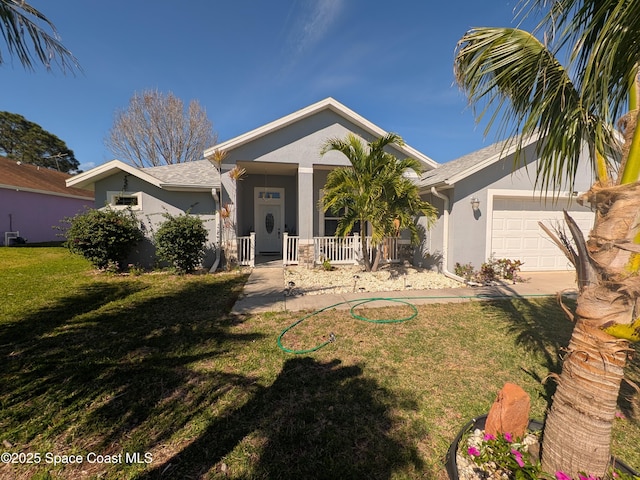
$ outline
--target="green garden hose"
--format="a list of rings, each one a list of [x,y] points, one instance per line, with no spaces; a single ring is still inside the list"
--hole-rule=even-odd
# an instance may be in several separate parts
[[[335,336],[332,331],[329,335],[329,339],[314,347],[307,349],[299,350],[287,348],[282,344],[282,340],[285,334],[304,321],[325,311],[346,304],[352,304],[350,310],[350,314],[352,318],[363,321],[380,324],[405,322],[414,319],[418,314],[417,307],[408,300],[423,299],[467,299],[484,300],[514,298],[535,297],[547,297],[553,295],[545,294],[528,294],[515,297],[507,297],[500,295],[441,296],[401,297],[374,297],[351,300],[336,303],[315,311],[299,319],[290,325],[281,332],[277,339],[277,344],[280,349],[287,353],[298,354],[305,354],[314,352],[335,341]],[[401,318],[383,319],[373,320],[355,313],[355,309],[364,304],[370,303],[377,301],[385,301],[401,303],[411,307],[412,313],[406,317]]]

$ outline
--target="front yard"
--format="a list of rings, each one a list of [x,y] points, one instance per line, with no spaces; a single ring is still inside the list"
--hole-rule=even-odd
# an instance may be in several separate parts
[[[334,332],[338,341],[309,356],[294,356],[277,348],[276,338],[299,314],[278,313],[233,318],[228,313],[246,278],[241,274],[175,276],[163,273],[128,276],[98,274],[83,260],[59,248],[1,248],[0,261],[0,452],[9,452],[8,463],[0,464],[0,478],[99,478],[103,479],[190,478],[290,478],[445,479],[443,460],[450,441],[469,418],[487,411],[500,387],[507,381],[517,382],[532,396],[532,415],[541,419],[554,382],[540,383],[555,368],[571,328],[553,299],[520,300],[418,306],[418,317],[406,323],[379,325],[353,320],[346,311],[328,311],[300,324],[283,339],[289,347],[312,347]],[[633,389],[625,385],[615,428],[614,452],[634,468],[640,468],[640,405]],[[407,307],[397,306],[367,311],[370,318],[406,317]],[[627,370],[629,379],[640,382],[640,362],[636,358]]]

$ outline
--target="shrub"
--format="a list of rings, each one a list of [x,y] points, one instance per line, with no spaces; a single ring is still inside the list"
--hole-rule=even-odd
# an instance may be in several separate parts
[[[476,271],[471,263],[464,264],[456,263],[454,267],[454,273],[468,281],[473,281],[485,284],[489,284],[500,279],[509,280],[514,282],[523,280],[518,274],[523,263],[521,260],[497,259],[491,257],[488,262],[482,264],[479,271]]]
[[[200,218],[187,214],[175,216],[165,214],[166,221],[162,223],[154,236],[157,257],[167,262],[180,273],[190,273],[199,267],[205,253],[205,245],[208,237],[208,233]]]
[[[472,264],[468,263],[463,265],[456,261],[454,268],[454,273],[460,277],[461,277],[468,281],[472,280],[475,274],[474,268]]]
[[[139,223],[132,211],[128,210],[115,210],[107,208],[102,210],[91,209],[70,218],[66,218],[63,222],[71,224],[65,233],[67,247],[73,253],[81,255],[90,261],[96,268],[103,269],[119,270],[123,262],[137,244],[145,237],[139,227]]]

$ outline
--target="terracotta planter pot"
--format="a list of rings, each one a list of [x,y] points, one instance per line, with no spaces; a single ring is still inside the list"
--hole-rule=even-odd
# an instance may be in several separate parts
[[[458,469],[456,455],[460,441],[465,433],[477,429],[484,430],[487,416],[486,414],[479,417],[472,419],[463,427],[455,438],[450,446],[446,456],[446,469],[450,480],[459,480]],[[615,468],[622,472],[637,476],[639,474],[621,461],[613,458]],[[542,429],[544,425],[539,421],[530,419],[528,427],[530,431],[538,431]]]

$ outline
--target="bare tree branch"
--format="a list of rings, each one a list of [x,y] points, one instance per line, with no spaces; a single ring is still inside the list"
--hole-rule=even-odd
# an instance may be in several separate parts
[[[135,92],[126,110],[121,110],[116,113],[114,123],[105,141],[106,146],[116,157],[137,167],[146,167],[187,162],[202,159],[204,150],[216,143],[217,137],[205,111],[196,100],[192,100],[186,112],[182,100],[170,93],[165,95],[156,90],[147,90],[140,93]]]

